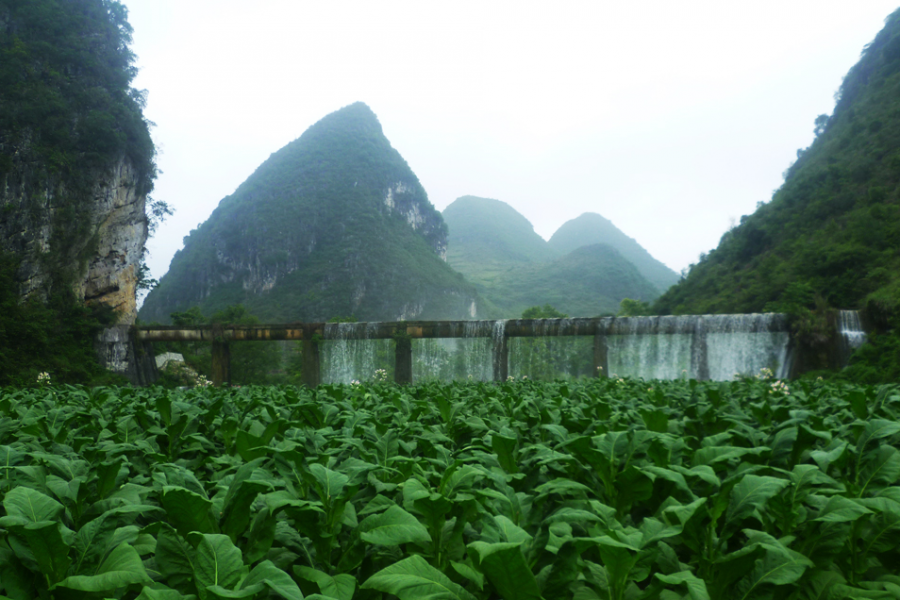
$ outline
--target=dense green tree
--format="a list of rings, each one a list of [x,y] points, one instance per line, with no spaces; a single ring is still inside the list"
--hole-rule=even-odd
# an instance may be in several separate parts
[[[0,251],[0,386],[13,385],[21,386],[36,384],[38,373],[48,373],[52,383],[124,383],[124,380],[106,371],[99,365],[93,343],[94,335],[115,320],[115,313],[101,305],[87,306],[76,299],[71,291],[66,289],[56,291],[46,300],[33,297],[22,300],[17,293],[16,274],[19,262],[11,255]]]
[[[566,318],[568,315],[559,311],[549,304],[546,304],[542,306],[534,306],[524,310],[521,316],[524,319],[534,319],[557,318]]]

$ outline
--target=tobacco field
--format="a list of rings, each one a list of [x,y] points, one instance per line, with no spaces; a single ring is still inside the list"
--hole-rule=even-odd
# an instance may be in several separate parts
[[[734,383],[600,379],[542,382],[323,385],[314,390],[286,386],[220,389],[88,388],[46,385],[29,389],[0,389],[0,597],[14,600],[88,598],[159,599],[309,599],[700,600],[900,598],[900,391],[896,386],[868,387],[817,381],[778,382],[748,378]]]

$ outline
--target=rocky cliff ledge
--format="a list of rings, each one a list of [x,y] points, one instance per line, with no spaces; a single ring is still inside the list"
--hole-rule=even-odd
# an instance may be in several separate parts
[[[22,298],[33,295],[44,297],[61,281],[70,286],[78,299],[111,307],[118,313],[118,325],[98,335],[95,345],[102,364],[110,370],[124,375],[135,384],[149,383],[153,379],[152,369],[141,368],[138,359],[141,355],[128,336],[128,327],[134,323],[137,315],[136,292],[140,261],[148,233],[147,217],[145,213],[146,194],[139,192],[138,178],[130,161],[124,158],[96,176],[92,185],[75,199],[63,184],[44,181],[39,185],[34,184],[35,178],[27,176],[27,163],[19,164],[0,178],[0,250],[13,253],[21,260],[17,277]]]
[[[147,237],[146,196],[137,192],[136,176],[130,162],[123,158],[107,171],[98,175],[90,192],[77,202],[77,209],[64,185],[48,183],[38,186],[25,185],[15,169],[0,180],[0,249],[16,254],[21,261],[18,277],[20,284],[20,295],[45,294],[53,284],[56,273],[64,273],[78,298],[90,302],[99,302],[113,307],[119,314],[119,323],[131,325],[136,317],[136,286],[140,260]],[[70,235],[76,231],[86,235]]]

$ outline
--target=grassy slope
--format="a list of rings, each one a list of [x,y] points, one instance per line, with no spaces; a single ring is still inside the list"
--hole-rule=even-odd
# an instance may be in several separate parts
[[[319,320],[354,314],[362,320],[398,319],[404,310],[417,309],[421,318],[462,318],[477,293],[435,253],[432,245],[446,233],[445,225],[409,167],[384,136],[376,117],[367,106],[357,103],[329,115],[306,131],[301,137],[272,155],[232,196],[226,197],[208,220],[186,238],[184,251],[177,253],[159,287],[149,295],[140,314],[144,320],[167,320],[168,314],[199,304],[206,314],[240,302],[265,321]],[[401,215],[384,208],[385,190],[400,182],[407,187],[406,197],[417,198],[430,225],[416,232]],[[251,273],[260,280],[275,282],[268,290],[258,294],[243,288]]]
[[[900,133],[900,10],[889,16],[885,26],[844,79],[835,111],[811,147],[801,152],[797,162],[787,171],[785,183],[769,202],[724,235],[718,247],[692,269],[687,279],[664,294],[655,305],[662,313],[746,312],[762,310],[768,303],[779,300],[791,284],[810,288],[832,306],[846,308],[871,305],[895,312],[900,302]]]
[[[603,243],[615,248],[621,255],[635,265],[639,272],[662,292],[678,281],[679,277],[675,272],[654,258],[637,242],[622,232],[609,220],[596,213],[585,213],[563,224],[551,237],[548,244],[560,254],[565,254],[584,246]]]

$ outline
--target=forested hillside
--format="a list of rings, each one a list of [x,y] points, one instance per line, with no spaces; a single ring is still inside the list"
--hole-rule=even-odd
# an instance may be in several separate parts
[[[167,322],[169,315],[198,305],[205,315],[239,304],[264,321],[319,321],[352,315],[361,320],[446,319],[479,316],[477,295],[471,285],[442,260],[447,248],[447,227],[403,157],[389,144],[374,113],[363,103],[355,103],[325,117],[262,164],[232,195],[224,198],[208,220],[186,237],[184,249],[175,254],[168,272],[147,298],[139,315],[146,321]]]
[[[488,285],[500,273],[504,273],[515,267],[533,263],[547,262],[559,256],[534,229],[532,224],[509,204],[498,200],[463,195],[445,208],[442,215],[449,228],[448,263],[470,281],[478,285]]]
[[[606,244],[617,250],[623,257],[633,264],[643,276],[656,286],[660,293],[664,291],[679,280],[679,276],[672,270],[656,259],[636,241],[617,228],[611,221],[596,213],[585,213],[563,224],[553,235],[548,242],[549,246],[561,255],[566,254],[578,248],[595,244]]]
[[[165,213],[167,206],[147,199],[156,175],[155,150],[143,112],[145,93],[131,87],[137,71],[126,7],[115,0],[0,0],[0,307],[0,385],[34,381],[39,372],[48,372],[57,382],[85,382],[108,376],[97,362],[93,334],[113,321],[129,324],[136,316],[135,289],[140,285],[141,265],[148,228],[147,206]]]
[[[511,318],[520,316],[524,309],[538,305],[549,304],[571,317],[590,317],[615,314],[619,310],[621,301],[626,298],[644,301],[652,300],[658,293],[655,287],[640,274],[634,265],[627,260],[616,250],[609,245],[598,244],[579,248],[564,256],[549,262],[530,264],[498,275],[483,293],[503,315]]]
[[[883,29],[865,49],[860,60],[848,73],[840,87],[834,113],[815,118],[816,141],[807,149],[798,151],[798,160],[785,172],[785,182],[769,201],[722,237],[720,244],[691,269],[686,279],[663,295],[654,306],[661,313],[751,312],[797,304],[852,308],[870,307],[870,315],[895,315],[900,301],[900,137],[900,10],[889,16]]]
[[[526,308],[548,304],[571,316],[593,316],[618,312],[620,301],[625,298],[648,301],[658,296],[659,290],[642,275],[637,268],[613,246],[588,240],[561,251],[539,236],[526,218],[505,202],[465,195],[452,203],[442,212],[449,229],[448,263],[474,284],[497,317],[517,319]],[[620,237],[630,240],[641,251],[638,244],[613,227]]]

